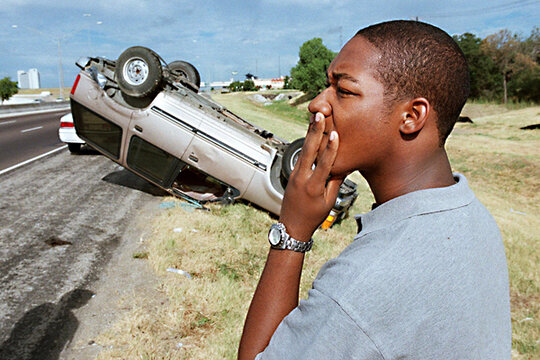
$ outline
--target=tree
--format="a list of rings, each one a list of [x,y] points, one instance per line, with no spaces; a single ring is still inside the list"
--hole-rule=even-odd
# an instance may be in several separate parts
[[[525,40],[522,45],[522,52],[530,57],[535,62],[540,65],[540,27],[534,27],[531,33],[530,37]]]
[[[315,38],[306,42],[300,47],[299,56],[300,58],[296,66],[291,69],[291,87],[301,90],[313,97],[315,96],[326,87],[326,72],[328,67],[336,54],[324,46],[321,38]]]
[[[236,91],[240,91],[242,88],[242,82],[238,81],[234,81],[228,86],[230,90],[234,92]]]
[[[6,100],[10,100],[8,99],[13,95],[17,93],[18,91],[17,83],[12,81],[9,77],[4,77],[0,82],[0,95],[2,103]]]
[[[284,81],[284,85],[283,88],[285,89],[289,89],[291,85],[290,82],[291,79],[290,78],[288,75],[286,75],[283,80]]]
[[[507,84],[512,74],[513,70],[512,68],[521,44],[520,40],[518,36],[505,29],[498,32],[498,33],[487,36],[482,43],[482,49],[494,62],[499,72],[502,76],[504,96],[504,103],[506,104],[508,100],[508,89]]]
[[[502,79],[493,61],[481,48],[482,40],[473,34],[469,33],[454,36],[454,40],[458,43],[466,58],[468,63],[470,75],[470,98],[480,99],[479,98],[495,99],[502,91],[501,83]]]
[[[257,90],[255,84],[253,80],[245,80],[242,86],[242,90],[245,91],[255,91]]]
[[[522,53],[518,53],[516,56],[515,61],[512,65],[512,80],[509,84],[509,92],[517,101],[521,100],[538,102],[540,99],[540,65],[537,63],[530,57]]]

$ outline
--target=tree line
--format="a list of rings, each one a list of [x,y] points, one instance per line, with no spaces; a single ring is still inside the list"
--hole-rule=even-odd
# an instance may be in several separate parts
[[[453,37],[464,53],[469,65],[471,84],[470,99],[485,100],[507,103],[508,101],[519,102],[520,101],[540,103],[540,28],[536,27],[531,31],[530,36],[526,37],[508,30],[502,30],[483,39],[471,33],[465,33]],[[296,66],[291,69],[291,76],[290,87],[304,91],[314,97],[326,87],[326,70],[336,54],[324,46],[321,38],[315,38],[305,42],[300,48],[299,60]]]
[[[471,33],[465,33],[453,37],[463,51],[469,64],[471,83],[471,99],[483,99],[499,101],[506,103],[510,100],[515,101],[540,102],[540,28],[536,27],[531,31],[530,36],[526,37],[508,30],[503,30],[482,39]]]

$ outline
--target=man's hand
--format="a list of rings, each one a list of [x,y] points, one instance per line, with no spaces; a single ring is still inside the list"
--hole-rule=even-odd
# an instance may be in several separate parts
[[[335,203],[343,178],[328,178],[336,156],[339,143],[337,131],[333,131],[332,124],[324,118],[323,113],[318,113],[312,118],[300,156],[289,179],[282,204],[280,220],[285,226],[289,235],[300,241],[308,241],[319,225],[323,222]],[[316,168],[312,168],[316,162]]]
[[[317,113],[310,125],[301,154],[289,179],[282,206],[280,220],[285,226],[290,236],[301,241],[308,241],[334,205],[343,178],[332,178],[327,181],[336,156],[339,141],[330,121],[326,122],[322,113]],[[299,286],[304,257],[303,253],[286,250],[271,249],[247,316],[237,358],[243,360],[251,359],[264,350],[279,324],[298,304]],[[316,169],[311,169],[316,161]]]

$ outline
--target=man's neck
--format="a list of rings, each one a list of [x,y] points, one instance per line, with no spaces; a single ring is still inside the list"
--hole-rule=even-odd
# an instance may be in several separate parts
[[[434,152],[431,156],[420,161],[409,161],[409,159],[395,159],[386,166],[371,172],[361,172],[369,184],[377,204],[381,204],[392,199],[414,191],[432,188],[444,187],[452,185],[455,183],[452,173],[451,167],[445,150],[442,148],[438,151]]]

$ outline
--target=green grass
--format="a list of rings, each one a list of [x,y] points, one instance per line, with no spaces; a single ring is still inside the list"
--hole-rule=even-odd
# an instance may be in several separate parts
[[[209,212],[201,211],[189,212],[181,206],[163,210],[153,221],[153,231],[147,242],[148,261],[161,280],[157,286],[156,297],[164,300],[141,298],[131,312],[95,341],[107,349],[100,353],[99,359],[134,358],[163,359],[235,359],[244,319],[267,255],[268,247],[266,238],[269,225],[276,220],[266,212],[242,202],[229,206],[212,205]],[[473,124],[457,124],[447,146],[453,169],[465,174],[477,196],[494,216],[502,232],[508,262],[512,312],[513,359],[540,359],[540,211],[540,132],[519,130],[519,126],[540,122],[540,107],[511,110],[485,104],[468,104],[466,110],[474,113]],[[267,107],[252,103],[242,94],[218,95],[217,100],[243,117],[285,138],[292,139],[302,136],[308,126],[302,122],[302,115],[278,105]],[[351,242],[356,230],[355,221],[347,218],[342,224],[325,232],[316,232],[314,250],[307,254],[301,284],[301,297],[305,298],[320,267],[329,259],[334,257]],[[359,183],[359,197],[351,213],[367,213],[373,200],[367,184],[358,174],[353,174],[353,180]],[[192,279],[164,271],[170,266],[191,273]],[[172,230],[180,226],[186,230],[178,234]],[[168,198],[163,201],[181,201]]]
[[[288,105],[285,101],[274,103],[268,106],[249,100],[249,95],[255,93],[242,93],[223,94],[217,94],[212,97],[217,101],[222,104],[235,113],[247,120],[273,133],[286,140],[291,141],[301,137],[305,136],[309,122],[308,112]]]

